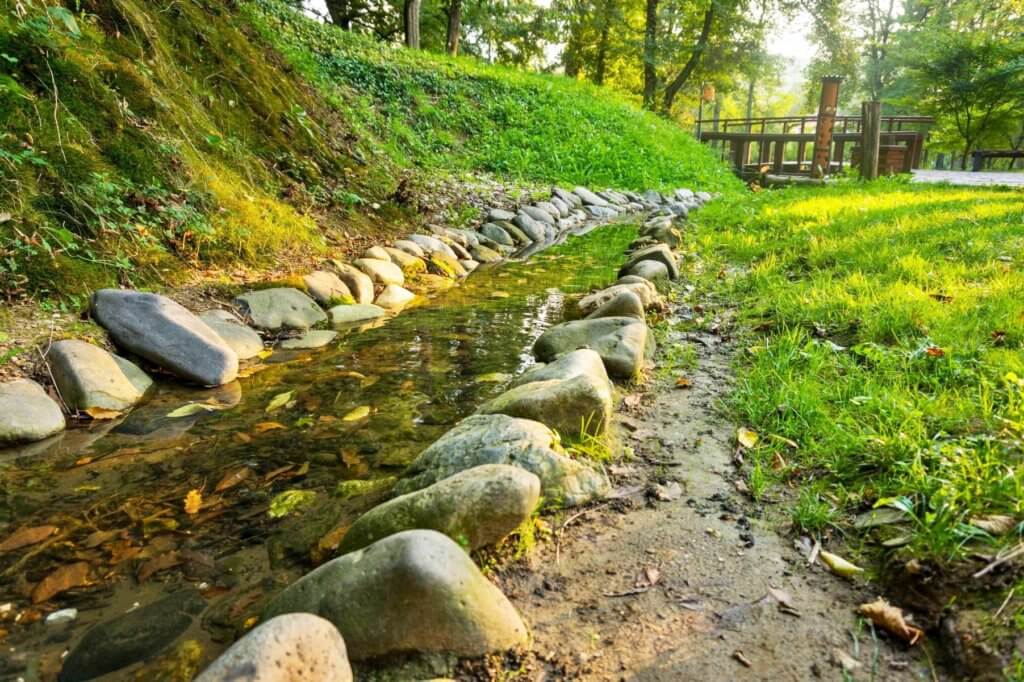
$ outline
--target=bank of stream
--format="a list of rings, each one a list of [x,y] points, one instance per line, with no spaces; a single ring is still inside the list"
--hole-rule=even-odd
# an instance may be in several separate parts
[[[7,613],[3,623],[5,655],[0,673],[30,680],[55,680],[64,654],[90,626],[187,588],[198,591],[206,602],[201,614],[162,659],[149,662],[141,672],[149,680],[170,655],[208,662],[250,624],[267,596],[331,555],[344,530],[358,515],[383,499],[390,483],[416,455],[484,401],[501,393],[514,375],[533,363],[532,343],[546,328],[573,316],[568,297],[613,282],[623,252],[637,233],[631,224],[615,224],[576,237],[528,259],[481,269],[465,282],[396,317],[352,330],[326,349],[312,352],[276,351],[231,384],[207,391],[191,390],[171,381],[160,383],[151,398],[123,418],[71,430],[49,441],[0,452],[0,519],[14,528],[53,526],[46,541],[0,554],[0,605]],[[71,556],[88,576],[84,583],[42,599],[39,590]],[[50,614],[65,608],[78,611],[66,620]],[[138,666],[107,676],[121,680]],[[152,646],[168,644],[157,633]]]

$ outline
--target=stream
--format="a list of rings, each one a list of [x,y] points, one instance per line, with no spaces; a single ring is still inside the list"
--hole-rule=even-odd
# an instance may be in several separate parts
[[[352,330],[322,351],[276,351],[231,385],[200,391],[162,380],[147,401],[120,420],[93,422],[44,442],[0,452],[0,540],[26,528],[47,528],[45,539],[0,553],[0,678],[56,680],[64,656],[90,627],[134,610],[151,609],[146,632],[133,635],[149,661],[130,665],[101,679],[175,679],[209,661],[254,622],[266,597],[331,556],[348,526],[360,514],[384,499],[390,484],[421,451],[486,400],[504,391],[512,377],[533,364],[532,343],[545,329],[572,316],[569,297],[612,282],[623,253],[637,233],[633,225],[612,225],[578,236],[529,258],[480,269],[460,285],[396,316]],[[200,606],[180,628],[160,608],[179,609],[172,594],[201,595]],[[60,609],[78,609],[74,619],[46,623],[46,616]],[[116,648],[118,633],[103,638]]]

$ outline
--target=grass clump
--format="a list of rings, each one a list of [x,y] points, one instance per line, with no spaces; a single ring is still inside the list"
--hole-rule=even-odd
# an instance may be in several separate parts
[[[979,520],[996,515],[1024,518],[1024,266],[1021,255],[1024,244],[1024,193],[1007,189],[963,189],[884,180],[869,184],[841,183],[822,189],[792,189],[714,203],[699,214],[691,245],[718,262],[706,264],[704,286],[735,299],[747,324],[766,331],[743,357],[731,403],[738,421],[752,425],[762,435],[756,461],[769,462],[776,453],[785,460],[782,476],[814,486],[802,494],[792,512],[797,526],[810,532],[876,506],[904,505],[910,521],[911,551],[940,561],[959,557],[968,541],[1015,541],[1016,530],[997,538],[978,528]],[[717,277],[725,265],[736,266],[725,279]]]

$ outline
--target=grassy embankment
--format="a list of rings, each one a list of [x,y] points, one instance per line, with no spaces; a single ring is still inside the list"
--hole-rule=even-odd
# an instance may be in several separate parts
[[[0,0],[0,206],[0,288],[4,293],[71,298],[109,284],[159,285],[202,267],[255,266],[326,253],[353,235],[385,234],[421,219],[417,201],[435,178],[490,171],[500,179],[536,183],[580,183],[636,189],[686,186],[727,191],[739,185],[681,129],[595,88],[570,81],[385,46],[311,21],[273,0],[228,3],[200,0],[187,2]]]

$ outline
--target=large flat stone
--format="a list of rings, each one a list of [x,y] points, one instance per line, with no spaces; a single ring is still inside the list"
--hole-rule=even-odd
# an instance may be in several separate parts
[[[332,342],[338,335],[337,331],[325,330],[312,330],[307,332],[300,337],[289,339],[281,342],[280,347],[285,350],[310,350],[322,348]]]
[[[658,297],[657,290],[651,282],[642,278],[635,278],[639,281],[621,282],[583,297],[578,304],[578,309],[581,315],[587,316],[624,291],[628,291],[636,295],[641,301],[646,310],[658,304]]]
[[[492,240],[500,244],[511,246],[515,246],[515,241],[504,228],[494,223],[485,223],[480,229],[481,233]]]
[[[3,447],[42,440],[64,430],[65,421],[61,408],[38,383],[27,379],[18,379],[10,382],[0,383],[0,447]]]
[[[409,236],[408,240],[414,242],[419,246],[427,253],[439,252],[454,258],[458,258],[450,246],[437,237],[427,235],[415,234]]]
[[[379,306],[386,309],[394,309],[403,307],[413,301],[417,297],[414,293],[398,285],[390,284],[384,287],[384,288],[375,301],[375,305]]]
[[[534,220],[543,223],[550,225],[555,225],[555,217],[549,212],[541,208],[535,206],[525,205],[520,208],[519,211],[527,215]]]
[[[307,329],[327,319],[326,315],[313,299],[297,289],[286,287],[280,287],[247,292],[235,298],[235,302],[257,328],[273,331],[284,329]]]
[[[239,360],[247,360],[257,356],[265,349],[262,338],[256,331],[238,321],[236,317],[225,311],[217,310],[212,310],[200,313],[199,318],[213,330],[236,354]]]
[[[650,260],[662,263],[667,269],[669,278],[673,280],[677,279],[679,275],[678,265],[675,258],[670,249],[666,244],[658,244],[638,250],[630,255],[626,262],[620,270],[619,276],[629,274],[633,266],[642,261]]]
[[[544,225],[535,220],[525,213],[519,213],[514,217],[513,224],[532,242],[542,242],[546,240],[546,231]]]
[[[486,215],[486,221],[492,222],[505,220],[506,221],[510,221],[514,218],[515,213],[510,211],[498,208],[491,208]]]
[[[428,529],[441,532],[471,551],[496,543],[519,527],[536,509],[540,494],[540,482],[537,476],[519,467],[499,464],[487,464],[463,471],[423,489],[394,498],[372,509],[358,519],[347,532],[339,548],[339,554],[355,551],[383,538],[405,530]]]
[[[633,317],[641,320],[645,320],[645,312],[643,301],[633,291],[625,290],[618,293],[587,315],[586,319],[593,319],[605,317]]]
[[[210,327],[181,305],[163,296],[135,291],[105,289],[94,293],[92,300],[93,317],[107,330],[118,345],[188,381],[210,386],[228,383],[236,378],[238,370],[238,356]]]
[[[369,258],[356,259],[353,264],[371,278],[375,284],[385,285],[394,284],[400,286],[404,285],[404,275],[400,267],[391,262],[389,257],[387,261]]]
[[[394,242],[394,248],[401,250],[415,257],[423,258],[427,252],[419,245],[414,242],[407,240],[398,240]]]
[[[640,277],[647,280],[656,285],[661,284],[667,284],[671,278],[669,270],[662,262],[651,260],[642,260],[632,265],[626,272],[626,275]]]
[[[263,615],[268,618],[287,613],[304,612],[316,614],[333,623],[342,635],[352,661],[405,652],[447,652],[462,656],[479,656],[512,648],[527,641],[527,630],[515,608],[497,588],[483,576],[465,551],[449,537],[432,530],[409,530],[389,536],[361,550],[340,557],[326,563],[299,579],[271,600]]]
[[[408,276],[424,272],[426,271],[426,264],[424,260],[405,251],[394,247],[382,247],[384,252],[394,264],[401,268],[403,273]]]
[[[572,192],[577,196],[584,206],[592,206],[607,207],[610,205],[607,201],[585,187],[578,186]]]
[[[115,356],[99,346],[80,340],[61,340],[52,345],[46,357],[54,381],[61,397],[71,410],[85,411],[96,408],[105,410],[122,411],[127,410],[142,400],[153,382],[142,370],[127,360]]]
[[[556,325],[542,334],[534,345],[534,352],[538,359],[545,362],[553,360],[565,353],[582,348],[589,348],[600,354],[609,376],[620,379],[631,379],[637,376],[644,366],[646,358],[653,354],[653,340],[645,323],[632,317],[606,317],[597,319],[572,321]]]
[[[310,296],[323,306],[354,300],[350,291],[343,281],[335,274],[327,271],[318,270],[304,276],[303,281]]]
[[[567,439],[576,440],[584,434],[599,435],[605,431],[610,421],[612,409],[612,389],[607,379],[602,380],[587,374],[581,374],[571,378],[535,381],[515,387],[481,405],[477,411],[482,414],[500,414],[537,421],[551,428]]]
[[[563,454],[556,435],[542,423],[500,414],[471,416],[464,419],[419,455],[396,486],[394,492],[402,494],[423,488],[462,471],[485,464],[506,464],[520,467],[535,474],[541,480],[542,494],[547,506],[573,506],[585,503],[605,493],[609,484],[603,475]]]
[[[382,317],[386,314],[385,310],[379,306],[370,304],[337,305],[329,310],[330,323],[335,326],[364,322]]]
[[[571,208],[578,208],[582,206],[582,200],[578,195],[558,187],[552,188],[552,195],[567,203]]]

